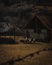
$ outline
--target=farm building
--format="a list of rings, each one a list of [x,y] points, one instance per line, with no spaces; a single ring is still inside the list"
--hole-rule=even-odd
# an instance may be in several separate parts
[[[30,22],[29,21],[25,27],[25,31],[28,30],[30,35],[30,37],[31,37],[38,41],[42,41],[47,42],[45,41],[49,42],[52,41],[52,32],[51,25],[48,19],[44,16],[39,16],[38,15],[34,16],[34,17]]]
[[[32,21],[28,21],[25,26],[21,31],[20,27],[19,30],[17,26],[15,30],[13,29],[9,31],[2,33],[0,33],[0,37],[3,36],[4,36],[6,39],[8,35],[10,37],[8,38],[13,38],[13,40],[17,39],[15,40],[19,39],[15,37],[22,37],[27,34],[25,32],[27,31],[27,29],[30,35],[30,38],[32,38],[36,41],[38,41],[42,42],[40,41],[45,42],[52,42],[52,25],[51,27],[52,24],[50,24],[50,20],[49,20],[44,16],[35,15],[31,20]],[[18,38],[21,39],[23,38]],[[16,30],[17,28],[17,32]],[[14,37],[11,37],[12,36]]]

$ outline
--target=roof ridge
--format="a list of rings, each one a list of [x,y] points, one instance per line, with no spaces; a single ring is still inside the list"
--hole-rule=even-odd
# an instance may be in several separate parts
[[[47,28],[50,29],[51,28],[50,25],[49,21],[47,20],[45,16],[44,17],[42,16],[37,16]]]

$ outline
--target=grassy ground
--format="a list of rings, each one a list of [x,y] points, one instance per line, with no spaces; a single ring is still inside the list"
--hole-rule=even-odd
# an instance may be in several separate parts
[[[51,44],[43,43],[29,44],[25,44],[19,43],[21,44],[15,44],[11,45],[7,44],[0,44],[0,63],[8,62],[7,61],[12,59],[16,59],[20,57],[21,58],[27,55],[38,51],[46,48],[52,48],[52,44],[50,43]],[[47,51],[49,50],[45,51],[41,51],[37,56],[37,54],[33,54],[35,55],[31,57],[32,56],[27,57],[23,60],[19,62],[17,61],[15,61],[15,63],[13,65],[52,65],[52,51],[51,50]],[[13,64],[7,64],[9,63],[5,64],[6,65],[11,65]],[[2,64],[0,64],[0,65],[1,65]]]

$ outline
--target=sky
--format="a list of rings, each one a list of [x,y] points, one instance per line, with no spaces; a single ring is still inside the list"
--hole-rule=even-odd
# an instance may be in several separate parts
[[[17,24],[17,28],[19,26],[19,27],[22,27],[25,26],[27,24],[27,22],[29,22],[33,18],[33,15],[34,13],[40,13],[40,14],[43,13],[44,14],[44,13],[47,13],[48,11],[43,11],[43,9],[38,10],[38,9],[34,9],[34,6],[36,5],[36,3],[40,2],[40,3],[44,3],[44,2],[46,3],[49,2],[50,5],[52,2],[51,2],[52,0],[0,0],[0,24],[2,24],[1,22],[5,22],[6,25],[6,22],[7,22],[11,24],[12,23],[13,26],[15,24],[16,25]],[[52,12],[50,11],[48,14],[48,15],[51,15],[50,19],[52,17],[52,14],[51,14]],[[48,1],[46,2],[46,1]],[[50,12],[51,12],[51,13]],[[46,15],[47,15],[47,14]],[[10,26],[9,26],[10,27]],[[6,28],[7,29],[7,28]]]

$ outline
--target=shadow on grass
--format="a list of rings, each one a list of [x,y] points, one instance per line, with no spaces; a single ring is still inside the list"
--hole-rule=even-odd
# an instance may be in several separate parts
[[[16,61],[17,62],[24,61],[24,59],[26,59],[28,57],[32,58],[33,57],[37,55],[35,54],[39,55],[41,53],[39,52],[48,51],[52,51],[52,48],[48,48],[44,49],[37,51],[33,53],[31,53],[23,57],[22,58],[18,57],[15,59],[13,59],[13,58],[4,63],[1,63],[0,65],[5,65],[9,64],[10,65],[14,65]]]
[[[10,38],[0,38],[0,44],[15,44],[16,43],[15,40],[14,40]]]

